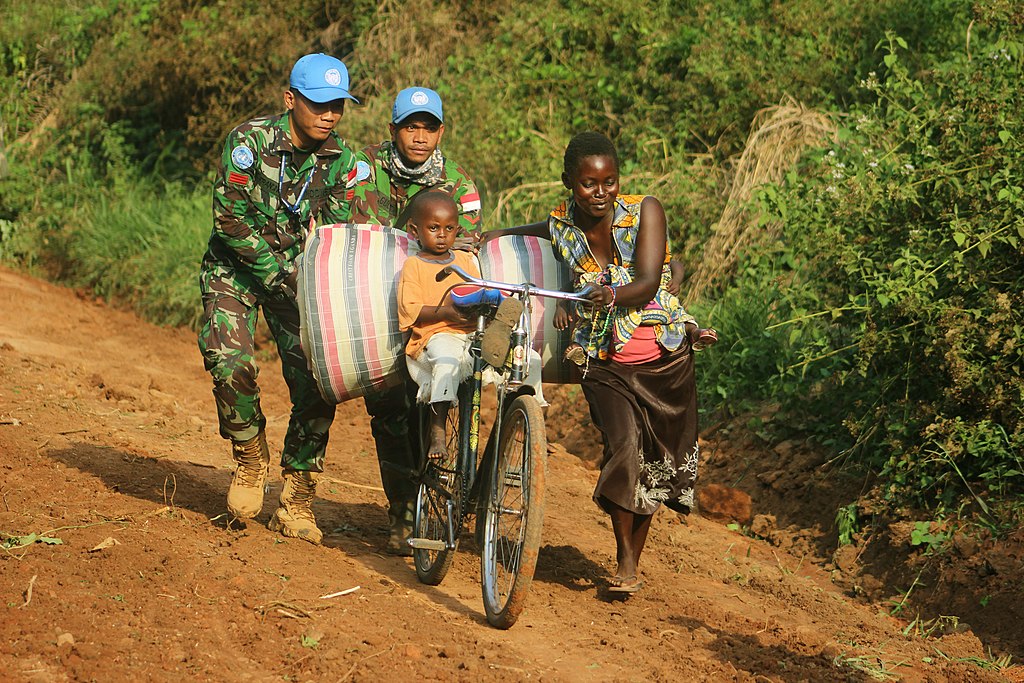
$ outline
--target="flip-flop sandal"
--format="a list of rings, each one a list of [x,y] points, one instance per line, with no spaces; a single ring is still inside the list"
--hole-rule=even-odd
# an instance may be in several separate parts
[[[701,351],[718,342],[717,332],[712,328],[700,330],[700,333],[697,339],[690,345],[694,351]]]
[[[635,593],[643,587],[644,582],[633,576],[621,580],[625,583],[617,584],[611,584],[607,587],[610,593],[629,594]]]
[[[586,352],[580,344],[573,343],[568,347],[564,353],[564,359],[575,364],[576,365],[582,367],[586,361]]]
[[[485,362],[498,369],[503,368],[507,360],[511,341],[511,333],[513,328],[518,322],[523,311],[523,303],[518,299],[511,297],[506,297],[500,303],[495,314],[494,319],[489,322],[484,332],[481,342],[481,356]]]

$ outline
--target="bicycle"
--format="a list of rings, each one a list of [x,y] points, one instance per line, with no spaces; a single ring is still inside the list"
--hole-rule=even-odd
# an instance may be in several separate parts
[[[448,266],[438,276],[439,281],[453,272],[480,294],[465,296],[460,307],[477,315],[476,330],[471,334],[472,374],[459,386],[458,401],[449,412],[446,429],[447,455],[440,459],[424,458],[416,502],[413,536],[409,539],[418,580],[429,585],[439,585],[453,562],[463,524],[470,510],[476,512],[476,533],[481,546],[481,584],[487,622],[503,630],[513,626],[522,610],[536,568],[543,524],[547,445],[543,414],[539,402],[523,385],[529,370],[530,297],[540,297],[587,302],[580,294],[535,288],[527,283],[517,285],[475,278],[456,266]],[[497,311],[502,291],[517,297],[523,310],[511,332],[504,363],[494,369],[502,374],[496,385],[497,413],[483,455],[479,454],[480,416],[484,369],[488,366],[481,351],[487,325]]]

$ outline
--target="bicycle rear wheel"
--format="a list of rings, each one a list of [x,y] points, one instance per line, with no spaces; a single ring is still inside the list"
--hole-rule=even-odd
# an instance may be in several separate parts
[[[513,400],[504,416],[497,451],[493,458],[484,523],[481,568],[483,600],[488,622],[497,628],[508,629],[515,623],[522,610],[536,567],[543,524],[547,445],[542,410],[534,396],[522,395]]]
[[[439,460],[428,460],[418,491],[416,504],[413,537],[437,544],[435,548],[413,548],[413,557],[416,574],[421,582],[430,585],[437,585],[441,583],[454,560],[459,534],[462,524],[463,494],[463,476],[457,464],[460,448],[460,407],[456,402],[449,412],[446,429],[447,441],[447,455]],[[424,444],[423,451],[425,455],[430,438],[425,420],[420,420]],[[429,408],[423,408],[425,415]]]

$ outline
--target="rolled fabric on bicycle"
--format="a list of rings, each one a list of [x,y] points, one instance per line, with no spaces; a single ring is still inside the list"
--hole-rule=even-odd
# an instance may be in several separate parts
[[[298,292],[301,343],[312,373],[325,400],[330,403],[340,403],[363,395],[370,391],[395,386],[401,382],[406,337],[398,327],[397,282],[405,259],[420,249],[405,230],[370,224],[332,224],[319,226],[309,236],[298,267]]]
[[[528,282],[540,288],[566,291],[571,288],[572,278],[569,269],[555,258],[550,242],[533,236],[507,235],[485,242],[479,254],[482,275],[486,279],[510,283]],[[558,331],[553,324],[557,301],[536,296],[532,299],[533,311],[531,315],[531,342],[534,349],[540,353],[542,365],[542,381],[550,383],[578,383],[578,376],[572,374],[568,363],[563,361],[563,355],[571,340],[571,330]]]

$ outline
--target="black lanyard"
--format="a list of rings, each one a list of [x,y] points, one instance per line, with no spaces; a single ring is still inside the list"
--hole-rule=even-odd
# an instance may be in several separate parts
[[[283,196],[283,186],[285,175],[286,156],[282,152],[279,179],[279,200],[283,203],[285,210],[289,213],[297,215],[299,212],[299,206],[309,186],[316,169],[316,164],[313,165],[293,205],[288,203]]]

